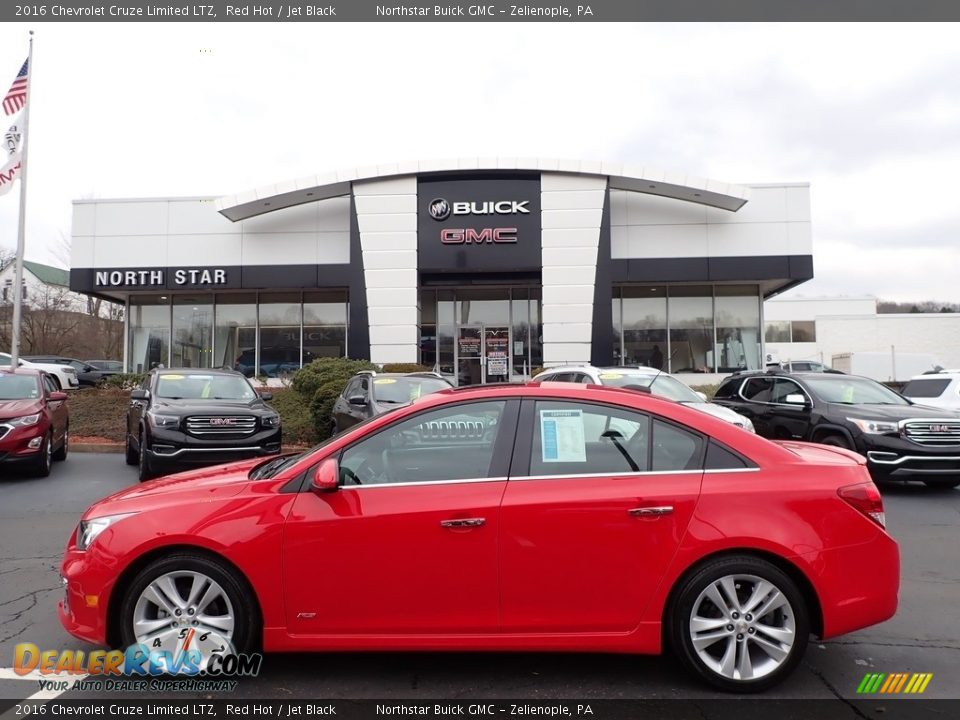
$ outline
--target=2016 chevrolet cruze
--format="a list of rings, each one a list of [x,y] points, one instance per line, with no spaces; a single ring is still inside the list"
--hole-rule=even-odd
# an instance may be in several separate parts
[[[62,566],[67,593],[58,610],[66,630],[88,641],[123,646],[137,642],[166,647],[190,627],[220,635],[241,651],[261,644],[268,651],[401,650],[569,650],[657,654],[669,646],[692,672],[723,690],[758,691],[781,681],[801,660],[811,633],[827,639],[887,620],[897,609],[899,548],[884,529],[883,503],[859,456],[843,449],[792,442],[774,443],[680,404],[620,389],[546,383],[443,391],[362,423],[299,456],[242,462],[176,475],[122,491],[90,507],[70,539]]]

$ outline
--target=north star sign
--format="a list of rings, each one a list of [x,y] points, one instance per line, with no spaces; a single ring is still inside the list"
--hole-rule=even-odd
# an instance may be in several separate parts
[[[112,270],[96,271],[95,278],[95,286],[100,288],[113,287],[166,287],[166,269],[129,269],[127,270]],[[228,277],[226,269],[195,269],[179,268],[170,271],[174,284],[180,286],[222,286],[228,284]]]

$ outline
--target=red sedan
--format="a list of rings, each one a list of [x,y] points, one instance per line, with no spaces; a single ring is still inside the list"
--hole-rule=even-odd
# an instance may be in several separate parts
[[[899,547],[884,529],[883,504],[860,456],[838,448],[797,443],[773,443],[705,414],[653,396],[611,388],[547,383],[443,391],[362,423],[301,455],[238,463],[171,476],[123,491],[90,507],[69,542],[62,566],[67,591],[58,613],[68,632],[95,643],[173,648],[190,627],[227,640],[239,651],[261,644],[266,651],[406,650],[576,650],[656,654],[669,646],[692,672],[717,687],[737,691],[760,691],[783,679],[801,660],[811,633],[826,639],[884,621],[897,610]]]
[[[67,405],[67,395],[59,390],[52,377],[43,371],[27,368],[0,368],[0,473],[4,473],[6,467],[26,468],[38,476],[45,477],[51,473],[52,460],[66,460],[69,439],[68,432],[69,421]]]

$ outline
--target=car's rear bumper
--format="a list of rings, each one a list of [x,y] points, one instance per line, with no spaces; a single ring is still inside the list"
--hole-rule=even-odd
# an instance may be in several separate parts
[[[831,638],[882,622],[893,616],[897,610],[900,579],[900,554],[896,541],[885,532],[879,530],[874,538],[865,543],[817,552],[816,564],[822,569],[816,582],[823,616],[823,638]]]

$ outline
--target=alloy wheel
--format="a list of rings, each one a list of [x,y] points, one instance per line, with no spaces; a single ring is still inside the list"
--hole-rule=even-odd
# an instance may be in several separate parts
[[[694,603],[689,622],[689,632],[693,647],[702,662],[715,673],[727,679],[742,681],[762,678],[777,670],[789,657],[797,637],[794,609],[783,591],[770,581],[754,575],[737,574],[724,576],[710,583],[699,595]]]
[[[145,587],[137,600],[132,617],[132,631],[136,640],[152,650],[160,649],[175,653],[185,649],[184,642],[196,638],[191,647],[203,650],[232,643],[236,618],[232,603],[221,585],[206,574],[197,571],[179,570],[160,575]]]

